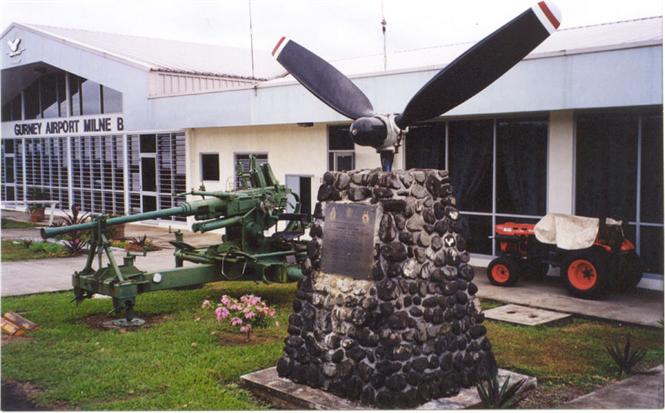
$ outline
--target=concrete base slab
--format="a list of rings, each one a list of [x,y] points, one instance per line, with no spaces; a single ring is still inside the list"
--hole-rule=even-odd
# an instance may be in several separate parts
[[[571,316],[570,314],[534,308],[513,304],[509,304],[484,311],[485,317],[489,319],[524,325],[531,326],[541,325],[550,322],[567,318]]]
[[[266,369],[247,374],[240,377],[241,384],[259,397],[271,403],[274,407],[286,409],[342,410],[359,410],[374,409],[374,407],[368,406],[342,398],[319,389],[315,389],[305,385],[297,384],[287,379],[279,377],[274,366]],[[459,394],[455,396],[431,401],[415,408],[421,410],[462,409],[478,407],[481,401],[474,387],[461,390]],[[499,380],[501,385],[506,378],[510,378],[511,383],[521,380],[527,379],[522,391],[535,388],[537,384],[536,378],[501,369],[499,369]]]

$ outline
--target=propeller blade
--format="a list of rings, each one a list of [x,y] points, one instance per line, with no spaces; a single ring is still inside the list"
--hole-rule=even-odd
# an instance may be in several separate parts
[[[414,123],[432,118],[442,114],[457,106],[480,92],[500,77],[521,60],[559,27],[561,19],[559,11],[551,2],[541,1],[491,34],[468,50],[444,68],[416,93],[407,105],[403,113],[396,118],[396,123],[401,129]]]
[[[372,116],[374,112],[372,105],[364,93],[349,79],[330,64],[297,43],[283,36],[274,48],[272,53],[276,60],[307,89],[331,108],[343,115],[354,120],[366,116]]]

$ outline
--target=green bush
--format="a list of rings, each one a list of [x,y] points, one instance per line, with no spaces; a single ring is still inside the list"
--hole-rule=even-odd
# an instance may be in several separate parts
[[[60,255],[64,252],[64,248],[59,244],[44,242],[34,242],[29,245],[28,249],[32,252],[38,253],[42,252],[50,256]]]

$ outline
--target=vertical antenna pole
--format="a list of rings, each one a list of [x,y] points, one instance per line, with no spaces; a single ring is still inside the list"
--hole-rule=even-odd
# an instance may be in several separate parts
[[[382,18],[381,22],[383,38],[383,45],[384,67],[384,71],[388,70],[387,69],[387,62],[386,41],[386,27],[387,23],[385,19],[384,10],[384,0],[381,0],[381,8]]]
[[[251,68],[252,78],[255,78],[254,55],[253,42],[252,17],[252,13],[251,0],[248,0],[249,12],[249,27],[250,41],[251,63]]]

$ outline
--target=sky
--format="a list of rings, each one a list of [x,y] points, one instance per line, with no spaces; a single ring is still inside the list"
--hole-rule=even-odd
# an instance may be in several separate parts
[[[328,60],[342,59],[383,53],[383,39],[380,22],[383,16],[387,22],[386,46],[388,53],[405,50],[479,40],[535,3],[533,0],[305,0],[14,0],[1,0],[0,5],[0,24],[3,30],[13,22],[39,24],[212,44],[250,48],[250,6],[254,49],[271,50],[281,36],[286,35]],[[559,0],[555,1],[562,14],[562,28],[662,15],[662,0]]]

